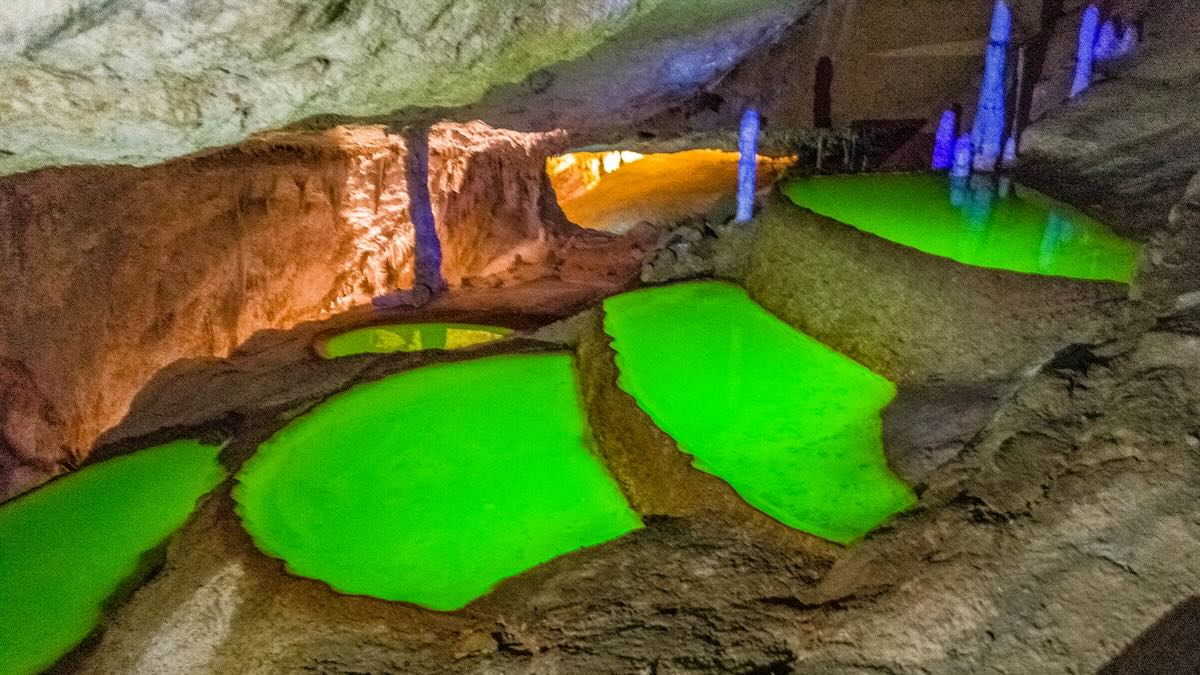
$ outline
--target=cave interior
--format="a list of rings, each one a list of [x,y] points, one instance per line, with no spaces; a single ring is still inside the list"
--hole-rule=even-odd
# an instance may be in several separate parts
[[[382,673],[1155,673],[1200,673],[1200,4],[1189,0],[263,0],[253,3],[50,0],[0,8],[0,411],[0,674]]]

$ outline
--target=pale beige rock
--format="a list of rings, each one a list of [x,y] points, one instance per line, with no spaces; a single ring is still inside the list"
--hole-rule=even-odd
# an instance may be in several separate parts
[[[769,39],[809,9],[812,2],[695,0],[258,0],[254,2],[113,0],[57,0],[41,3],[5,3],[0,19],[0,175],[52,165],[120,163],[143,165],[239,141],[254,133],[284,126],[315,116],[382,116],[398,111],[469,106],[504,84],[511,88],[494,96],[488,109],[498,117],[537,118],[534,127],[553,128],[567,108],[594,119],[603,113],[661,107],[680,91],[698,87],[725,72],[753,45]],[[587,56],[561,75],[547,69]],[[509,113],[528,103],[526,112]]]

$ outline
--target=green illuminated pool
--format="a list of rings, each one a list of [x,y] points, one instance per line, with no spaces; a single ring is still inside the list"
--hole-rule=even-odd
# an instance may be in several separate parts
[[[973,266],[1079,279],[1130,283],[1136,270],[1140,246],[1113,234],[1107,227],[1073,208],[1015,184],[1006,196],[989,177],[975,177],[969,182],[952,181],[939,174],[876,174],[811,177],[789,182],[782,190],[794,203],[825,216],[908,247]]]
[[[896,393],[890,382],[783,323],[751,300],[741,288],[718,282],[696,282],[636,291],[606,300],[605,330],[613,339],[620,385],[694,460],[694,467],[724,479],[750,504],[787,525],[839,543],[851,542],[914,502],[913,493],[889,470],[882,449],[880,412]]]
[[[446,323],[414,323],[363,327],[335,336],[323,342],[319,350],[325,358],[335,358],[357,354],[407,352],[437,349],[442,350],[460,349],[499,340],[511,334],[511,329],[492,326]]]
[[[583,417],[572,359],[567,353],[497,357],[426,367],[357,386],[327,402],[265,442],[239,475],[234,495],[244,524],[261,550],[284,560],[292,573],[323,580],[338,591],[413,603],[439,610],[454,610],[489,592],[497,582],[568,552],[614,539],[642,526],[590,446],[590,436]]]
[[[190,441],[179,441],[93,465],[49,484],[0,507],[0,673],[33,673],[45,670],[87,636],[98,623],[104,605],[122,584],[138,574],[144,555],[163,543],[195,510],[197,500],[223,480],[225,473],[216,458],[220,449]]]

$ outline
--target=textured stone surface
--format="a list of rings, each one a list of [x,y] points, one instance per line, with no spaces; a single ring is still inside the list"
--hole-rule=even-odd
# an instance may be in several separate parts
[[[112,163],[147,164],[238,141],[256,132],[274,129],[312,117],[409,117],[422,109],[472,107],[498,126],[546,129],[566,124],[611,123],[646,115],[726,71],[751,47],[771,38],[816,3],[765,0],[731,3],[720,0],[523,0],[508,2],[473,0],[268,0],[234,4],[218,0],[154,2],[143,0],[50,0],[40,3],[8,3],[0,12],[0,86],[7,93],[0,102],[0,175],[52,165]]]
[[[596,313],[577,318],[586,401],[601,449],[636,507],[649,515],[645,530],[602,546],[568,555],[511,580],[461,612],[441,614],[406,605],[338,595],[320,583],[287,575],[279,562],[258,553],[239,525],[226,488],[216,492],[171,546],[164,569],[110,616],[100,639],[65,660],[63,669],[86,673],[471,672],[753,672],[890,673],[1093,672],[1173,606],[1200,589],[1200,529],[1190,508],[1200,493],[1200,371],[1200,315],[1186,311],[1161,318],[1145,334],[1111,339],[1104,347],[1069,348],[1010,393],[964,454],[929,475],[919,508],[854,547],[843,550],[784,529],[737,500],[721,482],[695,471],[619,390]],[[265,410],[243,416],[225,460],[235,463],[289,416]],[[326,361],[308,374],[311,381],[342,376]],[[375,357],[375,378],[408,357]]]
[[[1092,341],[1108,323],[1122,319],[1120,304],[1129,292],[1123,285],[1047,277],[973,267],[920,252],[854,229],[776,198],[759,217],[744,284],[756,301],[793,325],[882,374],[905,384],[933,380],[1005,379],[1050,357],[1063,343]]]
[[[0,179],[0,260],[0,363],[7,363],[0,384],[12,393],[0,399],[0,421],[5,422],[0,463],[0,498],[31,482],[31,475],[15,466],[32,463],[42,477],[85,456],[97,435],[120,420],[134,395],[158,369],[180,358],[226,355],[261,328],[284,328],[341,310],[411,282],[413,243],[400,140],[375,128],[356,128],[311,135],[278,135],[200,159],[183,160],[147,169],[121,167],[50,170]],[[542,168],[546,157],[562,150],[562,135],[501,132],[476,123],[434,127],[431,188],[445,252],[445,274],[452,284],[494,285],[571,274],[584,283],[618,284],[636,275],[642,261],[636,245],[592,232],[586,249],[571,239],[579,230],[544,210],[549,193]]]

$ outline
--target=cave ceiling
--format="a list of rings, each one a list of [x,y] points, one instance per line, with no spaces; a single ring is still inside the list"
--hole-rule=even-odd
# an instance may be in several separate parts
[[[528,130],[563,128],[584,132],[636,123],[684,99],[726,74],[749,51],[772,40],[816,6],[818,0],[342,0],[260,0],[249,3],[202,0],[48,0],[38,3],[3,3],[0,12],[0,175],[50,166],[100,164],[146,165],[237,142],[262,131],[284,128],[320,128],[356,120],[399,125],[421,120],[481,118],[495,125]]]

